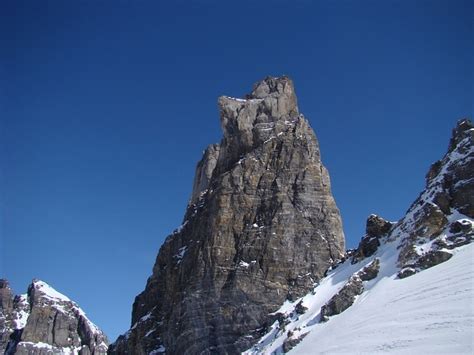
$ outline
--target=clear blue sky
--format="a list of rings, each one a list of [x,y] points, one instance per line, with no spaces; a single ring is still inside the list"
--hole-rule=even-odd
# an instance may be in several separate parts
[[[330,171],[336,200],[342,212],[348,247],[355,247],[363,233],[367,215],[374,212],[392,220],[400,218],[424,186],[424,177],[430,164],[444,154],[456,119],[473,114],[473,1],[448,0],[442,1],[233,1],[4,1],[0,4],[1,176],[1,276],[9,278],[16,292],[22,294],[33,277],[41,278],[79,303],[94,322],[104,329],[112,341],[129,327],[132,301],[145,285],[160,246],[167,235],[180,224],[191,190],[195,165],[206,145],[221,140],[217,104],[218,95],[243,96],[254,83],[267,75],[289,75],[295,82],[300,109],[309,119],[320,141],[323,161]]]

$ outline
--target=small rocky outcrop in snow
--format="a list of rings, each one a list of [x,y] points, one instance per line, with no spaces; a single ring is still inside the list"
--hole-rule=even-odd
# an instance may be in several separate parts
[[[372,262],[356,273],[353,274],[348,281],[337,294],[334,295],[321,309],[321,321],[327,321],[329,317],[343,312],[353,304],[357,296],[363,293],[364,289],[364,285],[363,281],[369,281],[377,277],[380,267],[380,260],[376,258]]]
[[[361,279],[358,275],[353,275],[338,293],[331,298],[328,303],[324,305],[321,309],[321,321],[326,321],[330,318],[328,317],[339,314],[344,311],[348,308],[354,303],[356,296],[360,295],[364,290],[363,283]]]
[[[14,297],[7,281],[0,279],[0,350],[8,354],[26,354],[30,355],[59,354],[101,355],[107,353],[108,342],[104,333],[93,324],[78,305],[62,294],[55,290],[43,281],[35,280],[29,285],[27,294]]]
[[[355,263],[359,262],[361,260],[374,254],[380,245],[380,238],[386,235],[390,230],[394,224],[372,213],[368,218],[366,222],[366,235],[362,239],[358,247],[353,254],[352,258],[352,262]]]

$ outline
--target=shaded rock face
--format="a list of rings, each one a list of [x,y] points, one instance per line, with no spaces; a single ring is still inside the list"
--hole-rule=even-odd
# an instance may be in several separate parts
[[[290,336],[284,341],[282,348],[284,353],[286,353],[288,352],[301,342],[307,335],[309,333],[304,333],[298,337]]]
[[[366,234],[371,237],[379,237],[387,233],[391,228],[393,224],[390,222],[376,215],[372,214],[368,218],[366,222]]]
[[[403,239],[400,246],[399,263],[401,270],[399,274],[401,278],[409,276],[416,272],[436,265],[449,259],[451,255],[448,250],[472,242],[474,235],[473,227],[474,211],[474,126],[470,120],[464,119],[459,121],[453,132],[448,151],[444,157],[432,165],[426,177],[426,189],[411,206],[406,215],[398,224],[393,234],[401,235]]]
[[[98,355],[107,353],[107,338],[93,323],[89,321],[84,312],[73,302],[63,295],[53,289],[44,282],[36,280],[29,286],[27,294],[13,297],[6,281],[0,280],[0,303],[2,307],[0,315],[1,339],[0,349],[7,354],[27,354],[31,355],[73,353],[83,355],[93,354]],[[6,303],[10,307],[3,307]]]
[[[391,229],[394,223],[388,221],[376,215],[372,214],[368,218],[366,222],[366,235],[362,239],[357,249],[353,252],[352,259],[352,263],[354,264],[365,258],[370,256],[374,254],[377,250],[380,245],[380,238],[387,235],[387,234]]]
[[[364,289],[363,283],[361,279],[358,275],[353,275],[338,293],[331,298],[328,303],[321,307],[320,319],[324,322],[328,320],[330,316],[339,314],[344,311],[351,306],[354,302],[357,296],[363,293]]]
[[[8,344],[10,335],[14,332],[11,328],[13,314],[13,306],[14,304],[12,291],[7,280],[0,279],[0,352],[1,354],[5,353],[6,348]]]
[[[364,281],[368,281],[373,279],[376,278],[379,272],[380,268],[380,260],[376,257],[370,264],[365,267],[360,271],[357,274],[363,282]]]
[[[349,308],[354,303],[356,296],[361,295],[364,291],[364,281],[369,281],[376,278],[380,269],[380,260],[376,257],[373,261],[359,271],[353,274],[339,292],[332,297],[321,309],[320,318],[322,322],[329,320],[329,317],[335,315],[339,314]]]
[[[268,313],[274,312],[287,299],[295,299],[308,291],[334,261],[343,257],[344,241],[340,215],[331,193],[328,172],[321,162],[317,139],[307,120],[299,113],[293,84],[288,77],[265,79],[255,85],[253,91],[243,99],[219,97],[219,108],[224,136],[220,144],[209,146],[197,168],[192,196],[186,212],[183,225],[167,238],[160,250],[153,271],[144,291],[136,298],[133,308],[131,329],[110,348],[110,353],[125,354],[147,354],[153,351],[171,354],[232,354],[248,348],[259,336],[258,330],[274,320]]]

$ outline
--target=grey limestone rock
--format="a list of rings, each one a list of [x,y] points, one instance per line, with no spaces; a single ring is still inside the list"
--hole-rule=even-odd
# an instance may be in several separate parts
[[[380,260],[376,257],[370,264],[366,266],[360,271],[356,274],[359,276],[362,281],[368,281],[373,279],[376,278],[379,272],[380,268]]]
[[[428,268],[449,259],[452,255],[445,249],[451,249],[469,243],[473,240],[472,221],[474,214],[474,126],[469,119],[462,119],[457,123],[450,141],[448,151],[443,158],[432,165],[426,176],[426,188],[412,205],[403,219],[397,224],[396,233],[403,234],[404,238],[400,246],[399,265],[402,270],[398,276],[406,277],[420,270]],[[417,246],[426,242],[428,240],[433,240],[430,249],[421,251]]]
[[[366,222],[366,235],[362,239],[357,248],[354,252],[352,256],[352,263],[354,264],[374,254],[377,250],[380,245],[380,238],[386,235],[390,231],[394,224],[372,213],[368,218]]]
[[[2,328],[1,337],[2,341],[1,345],[6,354],[26,354],[31,355],[72,353],[97,355],[106,354],[108,341],[105,335],[86,317],[84,313],[75,303],[40,280],[34,280],[28,289],[27,294],[14,297],[11,306],[7,326]],[[2,303],[5,293],[5,282],[0,282],[0,296]],[[9,293],[11,299],[11,289]]]
[[[273,320],[271,313],[277,310],[286,299],[295,299],[309,291],[334,261],[341,258],[344,252],[344,239],[339,211],[331,194],[329,175],[322,163],[317,139],[307,120],[299,113],[293,83],[288,77],[268,77],[255,85],[252,92],[243,100],[224,96],[218,99],[222,129],[224,134],[221,144],[210,146],[197,166],[192,195],[181,227],[168,237],[160,249],[152,273],[143,292],[136,297],[133,307],[131,329],[111,346],[109,352],[117,354],[145,354],[162,351],[168,354],[233,354],[249,348],[258,338],[260,329]]]
[[[366,234],[371,237],[379,237],[385,234],[390,231],[390,230],[393,225],[394,224],[388,221],[387,221],[379,216],[373,214],[368,217],[368,218],[366,222]]]
[[[332,297],[326,304],[321,307],[321,312],[320,318],[322,322],[328,321],[330,316],[336,315],[341,313],[351,306],[354,303],[356,296],[360,295],[364,290],[363,282],[361,278],[355,273],[348,281],[337,294]]]
[[[9,340],[10,336],[13,332],[12,326],[13,320],[13,310],[14,300],[13,296],[12,291],[7,280],[4,279],[0,279],[0,353],[4,353],[7,347]]]
[[[297,337],[289,336],[284,342],[282,348],[283,352],[286,353],[288,352],[301,342],[307,335],[309,333],[304,333]]]

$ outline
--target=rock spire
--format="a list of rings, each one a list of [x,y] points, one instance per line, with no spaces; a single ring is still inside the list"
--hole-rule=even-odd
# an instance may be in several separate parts
[[[233,354],[248,348],[274,319],[271,314],[287,299],[294,299],[304,294],[323,276],[326,269],[344,254],[344,238],[340,215],[331,192],[328,170],[322,165],[318,141],[307,120],[299,113],[293,82],[287,77],[268,77],[255,85],[251,93],[243,99],[221,96],[218,101],[223,137],[221,143],[209,146],[197,166],[192,195],[181,227],[168,237],[159,252],[152,273],[143,292],[136,297],[133,307],[131,327],[108,351],[115,354],[144,354],[165,352],[169,354]]]

